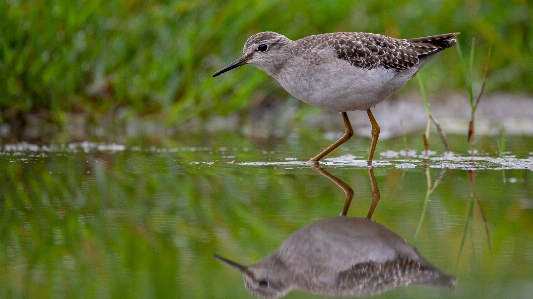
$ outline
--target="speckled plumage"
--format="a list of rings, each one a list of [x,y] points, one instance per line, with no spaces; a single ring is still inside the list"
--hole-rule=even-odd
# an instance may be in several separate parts
[[[275,78],[292,95],[303,101],[326,110],[334,111],[367,110],[389,96],[406,82],[434,55],[456,43],[452,38],[458,33],[452,33],[413,39],[397,39],[377,34],[353,32],[341,32],[315,35],[309,36],[293,41],[280,34],[273,32],[260,32],[250,37],[244,45],[243,56],[247,63],[262,69]],[[262,44],[269,46],[266,51],[260,51],[256,48]],[[215,74],[223,73],[224,69]]]
[[[366,110],[372,125],[372,147],[367,161],[372,161],[375,144],[379,135],[379,127],[373,117],[370,109],[397,91],[409,80],[431,59],[445,49],[454,46],[456,42],[453,38],[459,33],[451,33],[419,38],[405,39],[398,39],[377,34],[353,32],[340,32],[308,36],[294,41],[278,33],[272,32],[261,32],[251,36],[244,45],[242,57],[212,75],[217,76],[236,67],[246,64],[254,65],[274,78],[292,95],[302,101],[325,110],[342,113],[347,131],[343,137],[311,160],[316,162],[348,139],[353,132],[345,111]]]
[[[295,232],[286,239],[277,250],[255,264],[248,266],[239,266],[235,267],[243,273],[246,288],[255,295],[261,298],[278,298],[296,289],[316,294],[335,296],[365,296],[378,294],[399,286],[412,285],[420,285],[441,287],[455,289],[457,282],[456,278],[446,274],[430,263],[414,248],[401,237],[386,227],[369,219],[340,216],[322,219]],[[233,266],[239,264],[217,257],[221,261]]]
[[[314,45],[326,45],[335,49],[338,58],[349,62],[352,66],[361,68],[370,69],[382,66],[386,69],[392,69],[396,71],[404,70],[413,66],[419,61],[417,53],[409,49],[409,43],[403,40],[395,39],[381,35],[365,33],[340,32],[335,33],[311,36],[298,40],[299,44],[304,47],[311,47]]]

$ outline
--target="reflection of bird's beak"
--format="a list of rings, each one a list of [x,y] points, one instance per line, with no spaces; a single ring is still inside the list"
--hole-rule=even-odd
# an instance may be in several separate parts
[[[246,271],[247,273],[247,267],[222,257],[217,255],[214,255],[214,258],[223,263],[244,274]]]
[[[213,74],[212,77],[215,77],[232,69],[236,68],[245,64],[247,64],[247,60],[249,60],[244,56],[229,64],[228,66],[227,66],[221,69]]]

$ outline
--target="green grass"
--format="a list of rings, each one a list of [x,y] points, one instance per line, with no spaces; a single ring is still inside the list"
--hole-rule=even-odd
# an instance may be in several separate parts
[[[505,126],[502,126],[501,133],[501,139],[499,142],[497,139],[498,152],[499,156],[501,156],[505,154],[506,146],[506,142],[505,144],[506,139]]]
[[[457,50],[460,60],[466,87],[468,94],[469,98],[470,112],[470,118],[468,130],[468,140],[471,145],[471,151],[473,152],[475,149],[475,113],[477,109],[486,87],[487,79],[489,68],[489,64],[491,57],[491,48],[488,49],[488,53],[485,59],[486,60],[480,89],[476,97],[474,99],[473,82],[474,62],[476,42],[473,37],[471,44],[469,58],[468,63],[462,52],[461,47],[458,43]]]
[[[339,1],[289,2],[278,0],[255,2],[229,1],[108,1],[96,0],[78,1],[12,0],[0,2],[0,123],[22,118],[25,112],[45,112],[46,118],[61,124],[66,121],[65,113],[87,113],[91,122],[98,122],[101,115],[137,117],[151,116],[167,125],[177,125],[189,119],[229,114],[253,105],[254,96],[267,93],[275,98],[285,99],[289,96],[267,75],[251,67],[245,67],[219,78],[210,78],[214,71],[237,58],[247,37],[259,31],[274,30],[294,39],[312,34],[336,31],[367,31],[405,38],[459,31],[461,40],[477,39],[479,52],[483,53],[491,46],[494,52],[489,66],[494,77],[489,90],[524,92],[530,91],[529,82],[533,81],[531,48],[533,41],[531,9],[529,2],[481,1]],[[460,62],[452,51],[448,51],[422,70],[432,78],[432,88],[438,90],[462,89]],[[480,69],[480,61],[472,60],[473,69]]]

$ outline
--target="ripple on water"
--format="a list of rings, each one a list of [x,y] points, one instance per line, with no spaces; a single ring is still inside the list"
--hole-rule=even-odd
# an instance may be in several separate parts
[[[452,152],[439,154],[432,151],[427,153],[423,151],[418,154],[415,150],[408,150],[394,151],[388,150],[380,153],[380,158],[373,161],[372,166],[378,168],[382,167],[389,168],[406,169],[424,167],[469,170],[505,170],[509,169],[522,170],[533,170],[533,152],[526,158],[517,158],[512,155],[493,157],[477,153],[470,155],[462,155]],[[63,153],[94,152],[117,153],[127,151],[135,151],[159,153],[194,152],[198,152],[204,155],[212,152],[210,148],[200,147],[165,148],[154,147],[144,148],[136,146],[128,147],[124,145],[111,143],[110,144],[86,142],[44,146],[22,142],[24,143],[8,144],[3,146],[0,151],[0,156],[21,157],[18,159],[51,153]],[[219,147],[218,152],[225,152],[232,151],[223,157],[232,160],[232,164],[244,166],[270,166],[299,167],[312,165],[307,161],[302,161],[294,157],[285,157],[280,161],[276,160],[262,161],[239,161],[238,149]],[[343,167],[367,167],[367,161],[363,157],[348,154],[336,157],[327,157],[319,163],[324,166]],[[202,163],[214,164],[218,161],[207,158]],[[249,149],[243,149],[245,153]]]

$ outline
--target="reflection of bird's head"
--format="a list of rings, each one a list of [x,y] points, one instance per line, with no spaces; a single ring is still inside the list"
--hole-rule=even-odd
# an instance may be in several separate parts
[[[244,277],[245,285],[249,292],[258,297],[268,299],[281,297],[287,294],[292,288],[289,287],[288,282],[283,279],[283,277],[271,269],[267,269],[259,268],[249,267],[247,272],[244,273]]]
[[[252,266],[244,266],[230,260],[215,255],[216,259],[242,273],[243,275],[245,286],[249,292],[258,297],[268,299],[278,298],[283,296],[293,289],[285,278],[282,272],[276,265],[278,263],[264,263],[264,260]]]

